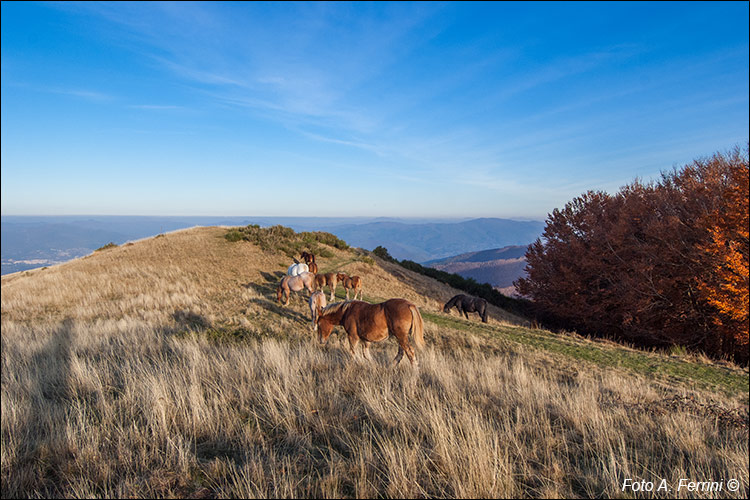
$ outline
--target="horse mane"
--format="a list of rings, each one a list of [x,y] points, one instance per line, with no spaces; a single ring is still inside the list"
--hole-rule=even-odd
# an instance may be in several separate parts
[[[453,297],[447,302],[445,303],[444,308],[448,308],[453,306],[460,300],[463,295],[462,294],[458,294]]]
[[[321,317],[326,316],[340,312],[345,313],[351,305],[352,301],[344,301],[340,302],[333,303],[327,306],[323,309],[321,313]]]

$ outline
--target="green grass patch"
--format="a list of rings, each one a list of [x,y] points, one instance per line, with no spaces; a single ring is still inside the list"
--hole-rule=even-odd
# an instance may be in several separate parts
[[[618,368],[650,378],[655,378],[672,383],[684,384],[688,382],[700,388],[717,390],[728,395],[747,397],[750,381],[748,374],[717,365],[698,363],[651,353],[641,352],[626,348],[595,343],[563,334],[558,334],[521,327],[504,326],[500,327],[463,320],[440,314],[422,311],[425,320],[442,327],[508,340],[544,351],[565,356],[572,359],[593,363],[601,367]]]

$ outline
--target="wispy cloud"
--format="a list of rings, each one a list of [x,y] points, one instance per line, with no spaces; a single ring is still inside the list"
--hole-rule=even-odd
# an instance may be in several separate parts
[[[361,149],[372,152],[380,156],[385,156],[385,153],[382,148],[370,143],[359,141],[339,139],[301,130],[300,131],[301,134],[307,137],[317,141],[332,143]]]
[[[136,105],[130,105],[127,107],[135,109],[154,110],[158,111],[161,110],[182,110],[186,108],[182,106],[172,105],[159,105],[141,104]]]
[[[109,93],[87,89],[37,85],[20,82],[6,81],[2,85],[25,88],[34,92],[63,95],[95,102],[101,102],[114,101],[118,98]]]

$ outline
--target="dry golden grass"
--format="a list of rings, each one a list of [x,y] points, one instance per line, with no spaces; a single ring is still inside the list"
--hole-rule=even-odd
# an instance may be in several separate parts
[[[455,330],[439,322],[426,321],[427,349],[418,353],[421,368],[414,370],[405,362],[395,369],[389,365],[397,349],[392,341],[373,346],[374,363],[348,357],[341,333],[320,347],[311,334],[306,300],[298,293],[288,308],[275,304],[275,284],[290,262],[285,257],[263,253],[248,242],[228,243],[221,228],[200,228],[173,233],[100,252],[63,265],[2,277],[2,497],[623,497],[622,480],[668,481],[673,490],[663,497],[742,498],[748,494],[747,401],[741,397],[673,388],[617,370],[594,369],[577,360],[524,347],[485,334]],[[414,301],[428,316],[457,291],[387,263],[366,264],[356,252],[332,250],[334,257],[317,261],[321,271],[340,270],[364,277],[365,297],[376,300],[398,296]],[[675,491],[681,477],[695,481],[740,480],[737,493]],[[494,309],[490,325],[523,324],[521,320]]]

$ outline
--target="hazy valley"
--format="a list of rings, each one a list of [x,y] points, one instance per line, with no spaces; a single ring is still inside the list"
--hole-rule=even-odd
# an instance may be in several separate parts
[[[282,224],[297,231],[323,230],[334,234],[355,246],[369,250],[381,245],[386,247],[395,258],[418,261],[442,258],[460,253],[508,245],[528,245],[541,234],[543,223],[538,221],[517,221],[491,218],[460,221],[404,219],[292,217],[155,217],[101,216],[3,216],[1,246],[2,274],[57,264],[86,255],[111,242],[119,245],[131,241],[175,230],[196,226],[220,225],[237,226],[256,224],[263,226]]]

